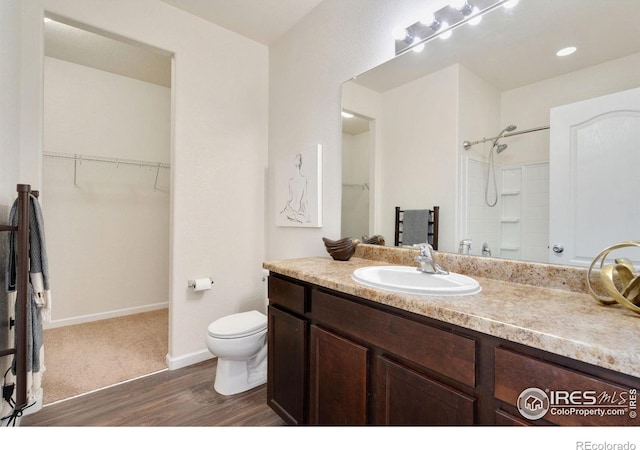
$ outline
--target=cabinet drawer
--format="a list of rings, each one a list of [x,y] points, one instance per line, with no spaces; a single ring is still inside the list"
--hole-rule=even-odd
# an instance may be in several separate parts
[[[289,310],[302,315],[305,313],[305,288],[301,285],[296,284],[282,279],[271,276],[269,276],[268,287],[268,296],[270,304],[279,305]]]
[[[573,426],[588,425],[613,425],[617,426],[630,425],[638,425],[638,419],[634,419],[635,415],[637,387],[622,386],[551,363],[542,361],[531,357],[500,348],[495,348],[495,397],[503,402],[517,407],[519,398],[524,391],[531,388],[537,388],[540,392],[532,397],[533,401],[542,400],[539,407],[534,405],[534,410],[543,413],[547,409],[544,419],[556,424]],[[520,402],[526,402],[526,393]]]
[[[313,319],[324,322],[355,337],[443,375],[475,388],[475,352],[476,344],[474,340],[445,331],[347,300],[322,291],[312,290],[311,311]]]

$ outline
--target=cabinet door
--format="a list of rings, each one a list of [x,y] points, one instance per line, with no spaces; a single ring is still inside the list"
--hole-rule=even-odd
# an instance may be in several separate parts
[[[310,424],[339,425],[350,425],[367,424],[367,377],[368,349],[353,342],[316,326],[312,324],[310,331]]]
[[[268,365],[267,404],[287,422],[291,424],[304,424],[304,405],[305,379],[307,322],[293,315],[273,307],[269,305],[268,312]]]
[[[449,386],[445,385],[407,367],[383,357],[377,357],[376,362],[376,379],[375,383],[376,397],[376,424],[381,425],[472,425],[474,421],[475,399]]]

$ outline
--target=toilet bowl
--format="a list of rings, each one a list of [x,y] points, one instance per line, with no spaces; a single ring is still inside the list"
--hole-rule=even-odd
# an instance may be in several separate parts
[[[213,322],[208,326],[206,344],[210,352],[218,357],[214,388],[219,393],[225,395],[231,395],[243,392],[265,383],[267,376],[267,316],[255,310],[246,312],[233,314],[221,318]]]

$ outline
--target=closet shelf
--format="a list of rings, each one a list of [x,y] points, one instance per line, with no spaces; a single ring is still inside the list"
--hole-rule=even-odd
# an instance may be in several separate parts
[[[109,163],[119,165],[132,165],[142,167],[165,168],[169,169],[170,165],[167,163],[137,160],[107,157],[88,155],[51,152],[43,152],[43,156],[48,157],[67,159],[73,160],[79,162],[87,161],[90,162],[96,162]]]
[[[129,165],[141,167],[149,167],[157,169],[153,188],[157,191],[157,185],[160,169],[170,169],[170,165],[167,163],[137,160],[87,155],[50,152],[43,152],[44,157],[60,158],[74,161],[74,185],[77,185],[77,168],[78,162],[82,163],[83,161],[92,162],[106,163],[118,165]]]

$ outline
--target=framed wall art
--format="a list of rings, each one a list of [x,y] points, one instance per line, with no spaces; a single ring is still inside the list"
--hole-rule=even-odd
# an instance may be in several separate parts
[[[287,153],[279,158],[275,167],[276,220],[276,226],[293,227],[322,227],[322,145],[318,145],[296,152]]]

